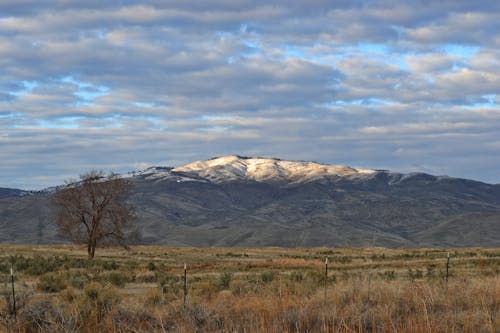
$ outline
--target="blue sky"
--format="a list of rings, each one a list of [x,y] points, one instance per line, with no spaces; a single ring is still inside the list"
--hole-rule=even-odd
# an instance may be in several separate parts
[[[426,172],[500,183],[500,36],[500,1],[346,1],[255,1],[241,0],[104,2],[91,0],[79,1],[22,0],[0,2],[0,187],[36,189],[59,184],[91,169],[122,172],[158,165],[177,166],[196,160],[229,154],[275,157],[410,172]]]

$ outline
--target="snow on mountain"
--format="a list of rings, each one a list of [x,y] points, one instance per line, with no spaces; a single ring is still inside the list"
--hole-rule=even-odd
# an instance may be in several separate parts
[[[215,183],[250,180],[260,182],[289,182],[296,183],[307,182],[324,177],[331,176],[354,177],[361,177],[375,173],[375,170],[367,169],[357,169],[342,165],[329,165],[312,162],[294,161],[288,161],[272,158],[257,158],[243,157],[235,155],[230,155],[216,158],[204,161],[198,161],[179,167],[172,169],[172,173],[178,173],[203,178]]]
[[[230,155],[202,161],[197,161],[177,168],[160,166],[150,167],[144,170],[125,173],[117,176],[126,179],[138,177],[148,181],[157,182],[165,181],[182,182],[225,183],[239,181],[252,181],[274,183],[280,183],[297,184],[310,182],[321,178],[334,176],[365,179],[380,171],[371,169],[355,168],[343,165],[330,165],[313,162],[297,161],[287,161],[275,158],[260,158],[244,157],[236,155]],[[52,193],[62,188],[61,186],[47,188],[38,192]]]
[[[140,176],[147,180],[156,182],[159,181],[165,181],[188,182],[192,181],[203,182],[207,182],[207,180],[196,177],[190,176],[186,176],[180,173],[171,172],[173,168],[169,167],[151,167],[141,171],[131,172],[121,176],[124,178],[130,178]]]

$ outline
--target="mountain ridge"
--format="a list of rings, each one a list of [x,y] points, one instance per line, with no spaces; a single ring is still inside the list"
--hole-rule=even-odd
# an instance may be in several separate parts
[[[404,174],[395,172],[331,165],[302,161],[286,161],[279,159],[245,157],[230,155],[203,161],[197,161],[178,167],[151,167],[144,170],[121,175],[133,184],[128,200],[135,208],[143,235],[142,244],[204,246],[296,246],[305,247],[328,246],[375,246],[398,247],[436,246],[500,246],[500,186],[472,180],[419,173]],[[64,241],[54,226],[50,200],[53,190],[0,198],[0,242],[52,243]]]
[[[10,188],[0,188],[0,198],[15,196],[22,196],[31,193],[31,191],[27,191],[18,189]]]
[[[500,183],[493,184],[477,180],[445,175],[434,175],[423,172],[412,172],[406,173],[394,171],[387,169],[373,169],[369,168],[353,167],[341,164],[337,165],[317,162],[313,161],[295,160],[289,160],[273,157],[253,157],[238,155],[224,155],[210,158],[206,160],[199,160],[180,166],[168,166],[154,165],[141,170],[134,170],[121,174],[117,174],[119,177],[130,178],[137,176],[144,175],[157,179],[167,176],[184,181],[191,177],[193,181],[206,181],[225,182],[250,180],[262,182],[268,180],[274,180],[264,177],[257,177],[251,174],[237,176],[229,174],[229,178],[215,177],[210,173],[210,164],[214,163],[217,168],[225,165],[231,165],[231,163],[220,163],[220,161],[225,162],[254,161],[264,164],[270,164],[275,162],[280,166],[287,165],[287,167],[300,165],[303,170],[305,166],[309,166],[309,174],[302,173],[303,178],[298,180],[315,180],[322,177],[335,176],[343,177],[354,176],[359,177],[381,173],[390,174],[398,177],[405,178],[423,176],[434,177],[438,179],[460,179],[466,181],[481,183],[500,187]],[[0,197],[34,194],[39,193],[57,191],[65,185],[56,185],[38,190],[23,190],[15,188],[4,188],[0,187]],[[282,183],[286,183],[287,178],[279,177],[273,182]],[[314,169],[317,173],[320,169],[325,172],[323,174],[319,173],[314,174]],[[297,179],[287,179],[292,183],[297,181]],[[209,167],[202,168],[203,165],[208,165]]]

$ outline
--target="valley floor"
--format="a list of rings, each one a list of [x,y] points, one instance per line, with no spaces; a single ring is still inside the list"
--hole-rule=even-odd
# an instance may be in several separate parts
[[[0,245],[0,331],[11,332],[494,332],[500,332],[500,249],[469,248],[451,249],[401,249],[369,248],[349,249],[327,248],[298,249],[278,248],[248,248],[134,247],[129,251],[117,248],[98,249],[96,258],[88,261],[84,248],[77,246]],[[14,316],[10,270],[12,265],[15,275],[16,310]],[[184,264],[186,264],[186,291],[184,281]],[[449,252],[450,258],[447,275],[447,256]],[[324,263],[328,257],[328,270]]]

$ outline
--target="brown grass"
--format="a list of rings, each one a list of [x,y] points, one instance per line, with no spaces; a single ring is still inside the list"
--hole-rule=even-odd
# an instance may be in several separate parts
[[[7,270],[0,272],[0,331],[5,332],[469,332],[500,332],[500,249],[414,249],[410,250],[372,249],[192,248],[134,247],[130,252],[113,248],[98,251],[95,262],[87,264],[85,250],[75,246],[41,246],[0,245],[0,270],[10,268],[11,261],[16,268],[16,285],[19,309],[15,318],[8,311],[9,290]],[[188,303],[183,306],[182,265],[188,263]],[[444,282],[446,254],[449,250],[452,256],[449,283]],[[325,299],[324,256],[329,256],[329,275]],[[52,280],[61,282],[65,281],[62,291],[48,292]],[[39,288],[42,279],[44,289]]]

